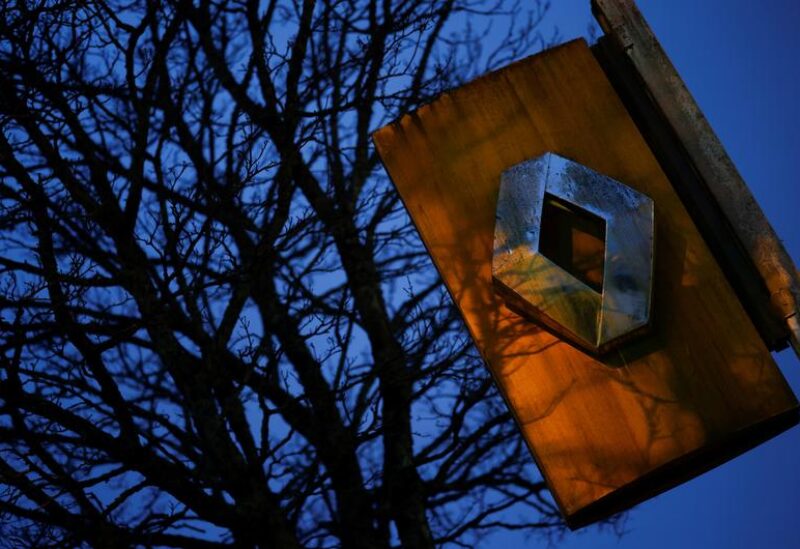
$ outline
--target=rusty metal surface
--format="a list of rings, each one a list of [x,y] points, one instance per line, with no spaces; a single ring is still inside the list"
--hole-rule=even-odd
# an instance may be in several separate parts
[[[766,345],[772,350],[780,350],[788,345],[786,324],[781,316],[776,316],[771,303],[770,295],[763,278],[752,259],[733,232],[729,221],[686,152],[681,141],[652,99],[638,72],[619,45],[609,36],[602,36],[592,48],[593,52],[672,184],[710,249]]]
[[[800,314],[800,277],[794,263],[683,81],[635,4],[634,0],[592,0],[592,8],[604,32],[616,41],[633,64],[656,104],[680,139],[694,165],[730,223],[732,237],[738,239],[754,263],[770,294],[769,304],[774,316],[786,326],[786,334],[797,353],[800,348],[799,334],[793,329]]]
[[[582,347],[595,352],[605,352],[634,332],[641,331],[649,322],[652,288],[654,229],[654,207],[651,199],[618,181],[552,152],[518,164],[502,172],[495,226],[492,272],[495,284],[503,295],[512,295],[517,307]],[[543,206],[547,193],[603,219],[606,224],[602,292],[597,292],[541,253],[540,244]]]

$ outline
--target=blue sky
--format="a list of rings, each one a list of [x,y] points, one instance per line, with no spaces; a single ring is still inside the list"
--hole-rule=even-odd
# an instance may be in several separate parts
[[[800,0],[767,0],[760,2],[737,0],[639,0],[639,6],[700,105],[796,263],[800,261],[800,112]],[[800,426],[717,468],[630,511],[626,527],[628,531],[622,538],[590,528],[568,535],[554,546],[572,549],[585,548],[742,548],[765,547],[776,549],[800,547]],[[589,0],[554,0],[548,23],[558,25],[564,41],[585,34],[590,21]],[[800,361],[789,350],[776,354],[776,359],[796,394],[800,394]],[[542,545],[536,537],[527,542],[515,534],[494,537],[488,546],[518,547]]]

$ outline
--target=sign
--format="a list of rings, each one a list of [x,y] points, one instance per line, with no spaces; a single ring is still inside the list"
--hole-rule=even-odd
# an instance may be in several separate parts
[[[518,62],[450,92],[373,134],[382,160],[492,375],[506,400],[535,459],[570,527],[576,528],[615,513],[714,466],[797,423],[798,402],[771,358],[770,352],[670,180],[587,44],[580,39]],[[500,257],[510,249],[546,271],[556,282],[553,300],[572,303],[557,287],[579,288],[581,305],[552,306],[542,295],[536,272],[523,270],[509,279],[507,266]],[[573,252],[556,258],[564,247],[541,241],[554,228],[554,241],[569,241],[590,259],[588,269],[575,264]],[[543,165],[557,165],[558,179],[541,174]],[[621,315],[622,320],[604,325],[603,312]]]

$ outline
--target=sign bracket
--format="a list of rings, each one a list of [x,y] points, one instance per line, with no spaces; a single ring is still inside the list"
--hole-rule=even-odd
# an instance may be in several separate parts
[[[792,260],[710,125],[633,0],[592,0],[592,9],[605,34],[592,50],[620,96],[672,182],[766,344],[772,350],[783,349],[789,342],[800,357],[800,278]]]

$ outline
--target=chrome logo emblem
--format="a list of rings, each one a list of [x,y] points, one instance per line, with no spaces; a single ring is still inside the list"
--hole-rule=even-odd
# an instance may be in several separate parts
[[[511,167],[502,173],[496,216],[492,270],[494,287],[511,308],[541,323],[578,346],[595,353],[603,353],[645,329],[650,320],[654,248],[654,208],[652,199],[622,183],[552,152]],[[553,257],[564,247],[554,243],[548,220],[552,209],[558,215],[586,218],[579,223],[592,225],[601,258],[593,278],[579,276],[578,270]],[[569,246],[571,237],[568,233],[555,240]]]

